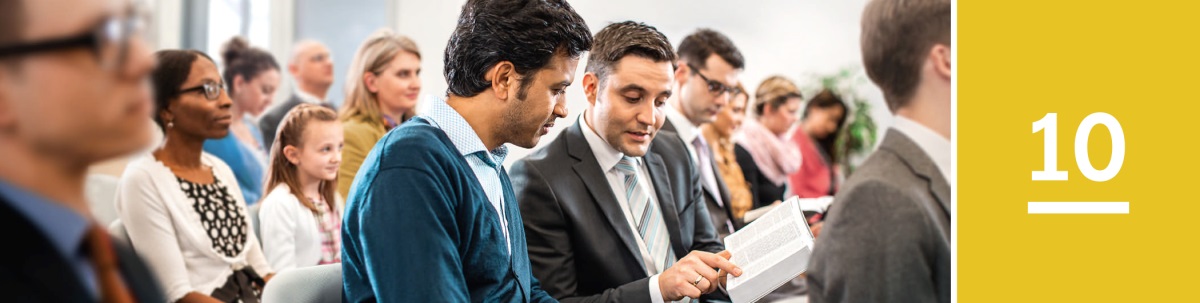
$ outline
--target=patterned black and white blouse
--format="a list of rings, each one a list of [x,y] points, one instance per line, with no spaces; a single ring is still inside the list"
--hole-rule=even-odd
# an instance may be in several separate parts
[[[202,226],[211,240],[214,251],[227,257],[235,257],[241,253],[247,240],[248,224],[245,215],[235,199],[229,192],[228,188],[217,178],[210,184],[199,184],[177,177],[183,191],[192,203],[192,207],[200,216]]]

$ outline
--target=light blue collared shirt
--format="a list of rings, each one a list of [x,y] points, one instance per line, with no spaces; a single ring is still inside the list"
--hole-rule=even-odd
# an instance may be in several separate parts
[[[49,241],[81,279],[85,287],[93,297],[98,297],[98,288],[94,271],[90,259],[83,249],[90,223],[88,219],[72,210],[48,199],[38,194],[27,191],[0,180],[0,196],[4,197],[16,211],[28,219],[47,237]]]
[[[488,151],[476,132],[460,114],[443,100],[434,100],[426,114],[422,115],[434,126],[442,130],[448,137],[470,166],[495,210],[501,224],[501,228],[506,240],[506,249],[511,254],[511,246],[508,229],[509,223],[505,215],[504,191],[501,177],[504,160],[508,153],[507,145],[502,145],[494,150]]]

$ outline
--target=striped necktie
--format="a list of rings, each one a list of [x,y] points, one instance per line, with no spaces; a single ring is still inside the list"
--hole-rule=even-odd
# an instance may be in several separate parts
[[[658,273],[662,272],[676,261],[675,255],[670,246],[670,240],[660,211],[650,200],[647,194],[639,185],[639,176],[637,172],[637,164],[636,160],[625,155],[614,167],[624,176],[624,181],[626,200],[639,234],[646,246],[653,260]]]

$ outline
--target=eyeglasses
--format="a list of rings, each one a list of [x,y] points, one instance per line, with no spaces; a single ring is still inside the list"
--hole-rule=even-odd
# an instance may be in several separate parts
[[[204,83],[198,86],[183,89],[178,92],[178,95],[181,95],[192,92],[197,91],[201,91],[207,100],[214,101],[218,99],[221,95],[225,88],[224,84],[211,81],[205,81]]]
[[[136,6],[131,6],[125,14],[110,16],[93,26],[90,31],[74,36],[57,38],[27,43],[10,45],[0,46],[0,57],[17,56],[23,56],[38,53],[50,52],[83,47],[88,48],[95,54],[100,65],[103,69],[112,70],[124,65],[127,59],[130,41],[135,37],[140,37],[147,23],[144,16]]]
[[[718,96],[724,93],[728,93],[730,97],[736,96],[742,93],[742,90],[736,87],[725,85],[725,84],[708,78],[699,72],[701,71],[690,63],[685,64],[698,76],[707,83],[707,90],[714,96]]]

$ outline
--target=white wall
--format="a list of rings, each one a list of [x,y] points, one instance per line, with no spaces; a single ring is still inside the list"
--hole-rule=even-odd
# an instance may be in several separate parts
[[[742,80],[751,93],[766,76],[778,74],[787,76],[803,87],[815,85],[812,75],[832,73],[849,66],[860,66],[859,35],[859,19],[866,0],[770,0],[756,1],[680,0],[658,1],[634,0],[580,0],[571,2],[577,12],[585,19],[593,33],[610,23],[628,20],[640,21],[659,28],[676,47],[682,38],[701,27],[709,27],[730,37],[748,59]],[[444,95],[447,86],[442,73],[443,52],[464,1],[397,0],[396,29],[417,42],[423,53],[422,72],[424,102]],[[587,107],[579,83],[586,62],[581,62],[576,75],[576,82],[568,91],[569,118],[558,121],[550,136],[544,137],[539,145],[546,145],[562,129],[574,123],[575,116]],[[868,81],[862,80],[860,94],[874,103],[872,115],[881,127],[892,124],[881,94]],[[513,147],[508,159],[509,163],[528,154],[530,150]]]
[[[729,36],[748,59],[742,80],[751,93],[766,76],[779,74],[789,77],[802,87],[816,86],[813,76],[833,73],[847,67],[856,67],[859,72],[857,93],[872,102],[872,114],[882,134],[884,129],[892,123],[881,94],[861,73],[859,40],[860,15],[867,0],[770,0],[748,1],[692,0],[578,0],[570,2],[594,32],[613,22],[628,20],[645,22],[664,32],[676,47],[683,37],[701,27],[712,28]],[[379,1],[338,1],[343,5],[374,3],[381,10],[387,10],[390,27],[415,40],[422,51],[423,108],[431,99],[445,95],[446,86],[442,71],[444,49],[464,1],[388,0],[378,6]],[[272,43],[267,47],[285,63],[295,36],[295,28],[294,3],[287,0],[271,0]],[[156,14],[156,45],[165,48],[178,47],[181,13],[179,5],[173,1],[166,1],[153,8]],[[550,135],[542,139],[541,145],[548,143],[560,131],[573,123],[575,116],[587,107],[579,83],[586,62],[581,62],[576,76],[577,82],[568,89],[568,118],[559,121]],[[508,159],[509,163],[528,154],[529,150],[514,147]],[[290,89],[290,75],[287,80],[276,100],[286,98]],[[347,59],[354,54],[342,52],[334,56]],[[341,93],[342,87],[332,87],[330,94]],[[357,48],[356,44],[330,47]],[[336,78],[343,78],[345,73],[335,73]],[[329,26],[338,22],[323,22]]]

